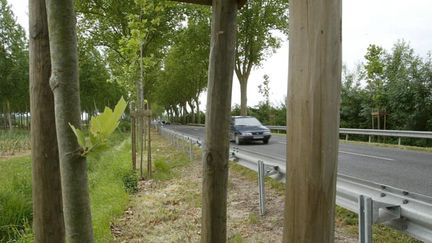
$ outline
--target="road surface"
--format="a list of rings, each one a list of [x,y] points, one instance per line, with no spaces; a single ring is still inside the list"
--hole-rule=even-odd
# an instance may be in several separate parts
[[[432,153],[415,151],[361,144],[353,144],[341,143],[339,147],[339,156],[338,173],[385,185],[391,186],[411,192],[419,193],[428,196],[432,196]],[[260,142],[243,145],[236,145],[232,143],[232,146],[237,146],[242,150],[257,153],[277,159],[284,163],[286,152],[286,140],[285,136],[274,135],[266,146]],[[171,125],[166,127],[168,128],[195,138],[199,138],[204,142],[204,127],[183,126]]]

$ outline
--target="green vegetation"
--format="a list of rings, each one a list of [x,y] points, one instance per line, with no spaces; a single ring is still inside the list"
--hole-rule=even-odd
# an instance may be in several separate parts
[[[130,155],[130,144],[129,140],[125,138],[127,134],[115,133],[112,141],[123,141],[115,146],[114,142],[110,142],[113,149],[96,156],[90,155],[88,159],[89,163],[89,177],[92,217],[96,242],[107,242],[112,240],[110,228],[110,223],[114,217],[121,215],[126,207],[129,199],[127,191],[134,192],[137,188],[137,177],[135,173],[131,172]],[[0,196],[0,233],[0,242],[17,239],[21,236],[30,233],[28,229],[32,219],[31,190],[31,162],[29,156],[25,157],[19,157],[0,161]],[[26,239],[32,238],[26,235]]]
[[[373,128],[378,128],[382,129],[432,131],[432,112],[431,108],[432,86],[432,57],[431,53],[424,58],[417,55],[406,41],[397,41],[390,52],[376,45],[370,45],[365,56],[365,63],[360,65],[354,70],[350,71],[345,68],[343,74],[341,100],[341,127],[356,128]],[[432,146],[432,140],[423,140],[403,139],[403,144],[418,146]],[[387,139],[386,140],[394,143],[395,139]],[[376,114],[372,122],[372,113]],[[378,113],[380,118],[378,125]],[[365,80],[367,85],[363,85]]]
[[[14,155],[17,153],[24,152],[30,150],[30,138],[28,132],[29,131],[14,130],[13,132],[9,132],[0,130],[0,157],[5,156],[9,156]]]
[[[0,160],[0,186],[0,242],[4,242],[9,240],[16,239],[19,235],[23,234],[25,227],[31,220],[32,213],[31,192],[32,192],[31,185],[31,163],[29,157],[19,157],[11,159],[5,160]]]

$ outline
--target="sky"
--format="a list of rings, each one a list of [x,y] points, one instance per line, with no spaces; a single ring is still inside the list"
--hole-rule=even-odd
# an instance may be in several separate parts
[[[369,44],[375,44],[380,46],[387,50],[391,50],[395,42],[402,39],[408,42],[418,55],[425,57],[428,51],[432,51],[432,0],[413,0],[409,1],[403,0],[343,0],[342,35],[342,50],[343,62],[349,69],[353,69],[355,65],[364,61],[364,55]],[[287,93],[288,67],[288,42],[285,40],[282,45],[273,56],[269,57],[260,67],[253,69],[248,82],[248,106],[254,106],[265,99],[258,92],[258,85],[262,84],[264,74],[268,75],[270,79],[270,100],[275,105],[280,105],[283,101]],[[9,4],[12,4],[12,9],[20,24],[28,31],[28,0],[8,0]],[[233,87],[232,104],[240,104],[240,92],[239,83],[234,74]],[[206,99],[204,94],[201,96],[202,108],[204,108]]]

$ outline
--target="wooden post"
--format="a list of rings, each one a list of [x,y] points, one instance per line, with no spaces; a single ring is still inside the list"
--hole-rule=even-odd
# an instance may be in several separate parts
[[[236,1],[230,0],[213,0],[212,26],[209,67],[208,72],[208,86],[207,105],[206,128],[206,144],[204,149],[203,164],[203,188],[202,223],[201,242],[210,243],[221,243],[226,242],[226,215],[228,171],[229,141],[229,128],[233,74],[235,59],[236,23],[236,17],[238,5]]]
[[[135,172],[136,168],[136,122],[135,109],[132,102],[130,102],[130,108],[131,126],[131,152],[132,168]]]
[[[152,169],[151,146],[151,116],[150,103],[148,104],[147,117],[146,115],[148,123],[147,125],[148,127],[148,139],[147,156],[147,170],[148,178],[149,180],[152,176]]]
[[[292,0],[290,7],[289,77],[288,88],[287,144],[287,166],[285,208],[285,222],[283,242],[334,242],[334,220],[337,170],[341,69],[341,0],[318,0],[314,1]]]

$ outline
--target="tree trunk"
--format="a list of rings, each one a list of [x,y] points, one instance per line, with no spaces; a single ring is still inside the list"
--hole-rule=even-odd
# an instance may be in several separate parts
[[[69,124],[80,127],[80,98],[79,93],[77,44],[75,28],[76,21],[72,0],[46,0],[46,6],[48,19],[49,39],[51,54],[52,72],[50,80],[51,89],[54,94],[57,138],[59,147],[61,178],[62,184],[63,203],[66,237],[66,242],[70,243],[77,242],[93,242],[93,233],[91,219],[87,170],[87,163],[86,158],[81,155],[82,147],[81,149],[74,134]]]
[[[196,120],[195,117],[195,112],[194,110],[195,108],[193,104],[193,101],[192,100],[188,102],[189,106],[191,110],[191,121],[189,121],[193,124],[194,124]]]
[[[49,85],[49,81],[51,70],[48,30],[45,0],[35,0],[29,2],[29,20],[30,26],[29,55],[30,101],[30,108],[32,117],[31,130],[32,182],[33,218],[33,230],[35,238],[35,242],[65,242],[65,234],[62,201],[62,196],[59,157],[56,133],[55,127],[54,98]]]
[[[232,82],[235,59],[236,23],[236,17],[238,6],[236,1],[228,0],[213,0],[212,28],[209,66],[208,73],[208,91],[207,106],[206,129],[206,144],[204,149],[203,164],[203,186],[202,223],[201,242],[212,243],[221,243],[226,242],[227,184],[228,178],[229,134],[229,125],[231,104]]]
[[[199,99],[197,96],[194,100],[196,104],[196,110],[197,108],[196,116],[196,120],[197,124],[201,124],[200,114],[199,103]]]
[[[288,87],[287,143],[287,165],[284,221],[285,222],[283,242],[334,242],[334,219],[337,169],[340,90],[341,70],[341,0],[320,0],[314,1],[292,0],[290,8],[289,78]]]
[[[6,112],[8,124],[8,126],[11,133],[13,131],[12,118],[11,113],[10,104],[9,100],[6,100]]]
[[[246,77],[242,76],[244,77],[239,77],[240,86],[241,96],[240,111],[240,115],[245,116],[247,115],[247,81],[248,81],[247,77]]]

